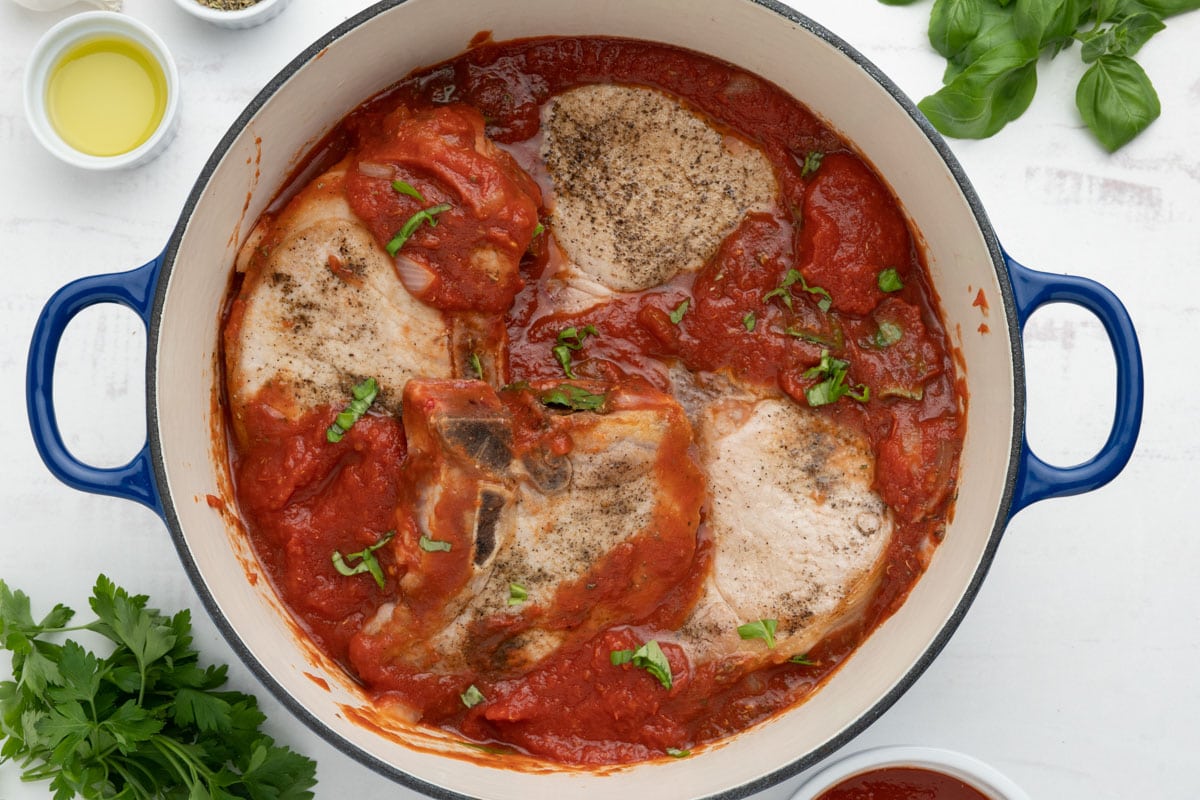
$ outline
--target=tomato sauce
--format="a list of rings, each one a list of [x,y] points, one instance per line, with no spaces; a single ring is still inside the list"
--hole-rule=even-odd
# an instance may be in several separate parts
[[[339,409],[324,409],[288,423],[265,408],[233,423],[241,435],[232,455],[237,497],[253,542],[280,595],[317,642],[333,659],[357,666],[357,677],[380,704],[399,703],[427,724],[454,730],[472,741],[515,747],[544,758],[572,764],[613,764],[656,758],[733,734],[803,700],[819,686],[876,626],[899,606],[925,567],[951,513],[966,401],[956,383],[950,347],[918,249],[895,199],[866,163],[801,104],[764,80],[721,62],[666,46],[611,39],[546,39],[480,44],[456,59],[412,75],[357,109],[322,142],[270,210],[279,209],[295,187],[352,152],[360,168],[348,171],[347,198],[383,246],[412,214],[446,200],[447,185],[468,201],[446,212],[493,220],[490,247],[525,249],[518,274],[482,274],[465,267],[463,254],[479,244],[445,239],[440,225],[424,224],[411,237],[434,278],[413,293],[437,309],[503,312],[508,341],[506,381],[562,379],[562,367],[551,351],[564,327],[593,325],[603,332],[571,355],[578,378],[612,383],[641,380],[669,392],[668,368],[675,361],[694,371],[726,371],[740,381],[805,405],[813,368],[829,355],[848,362],[847,385],[870,389],[864,403],[845,397],[819,410],[866,434],[877,459],[875,489],[896,515],[886,575],[865,611],[845,623],[800,660],[733,674],[709,664],[693,669],[682,651],[667,643],[662,648],[675,679],[668,691],[645,669],[612,666],[610,652],[639,646],[638,630],[678,627],[697,597],[712,557],[703,523],[696,541],[613,551],[581,585],[564,588],[555,600],[551,625],[568,631],[598,602],[613,604],[613,619],[635,620],[558,649],[525,675],[511,676],[480,669],[461,675],[426,673],[394,663],[391,655],[402,642],[354,636],[397,591],[405,560],[423,555],[387,547],[377,551],[386,580],[382,588],[364,576],[350,581],[334,569],[329,554],[362,551],[392,529],[405,491],[406,434],[397,417],[372,411],[347,433],[341,449],[325,446],[325,431]],[[772,163],[781,192],[775,208],[746,215],[704,268],[643,292],[623,294],[579,314],[554,309],[544,285],[561,256],[553,242],[533,234],[546,209],[519,199],[543,197],[530,175],[546,180],[535,164],[541,107],[555,92],[597,81],[641,85],[668,91],[726,131],[759,147]],[[395,148],[411,120],[450,103],[472,106],[440,139]],[[505,149],[499,168],[481,163],[455,141],[484,126],[488,137]],[[512,187],[513,202],[494,209],[472,204],[472,177]],[[396,167],[423,200],[393,190],[364,163]],[[466,563],[444,558],[445,584],[432,587],[430,597],[443,597],[462,582]],[[436,152],[445,169],[437,176],[405,159],[415,145]],[[822,800],[910,797],[902,793],[870,795],[839,789]],[[488,700],[466,708],[460,694],[469,682]],[[630,573],[643,585],[667,585],[667,591],[622,591]],[[896,281],[885,288],[879,274],[887,269]],[[978,793],[944,797],[978,800]]]
[[[939,772],[915,767],[888,767],[873,770],[847,779],[821,794],[816,800],[989,800],[988,796],[959,779]]]

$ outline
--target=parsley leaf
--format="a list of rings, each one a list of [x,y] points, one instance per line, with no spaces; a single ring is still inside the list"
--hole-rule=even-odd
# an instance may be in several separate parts
[[[811,151],[805,156],[801,172],[801,178],[808,178],[817,172],[824,158],[824,153],[817,151]]]
[[[97,580],[89,603],[97,619],[79,627],[65,628],[74,611],[59,604],[40,622],[34,622],[28,597],[0,582],[0,644],[12,653],[13,680],[0,681],[0,759],[20,764],[22,780],[47,780],[55,798],[180,798],[310,800],[315,782],[315,763],[276,743],[259,729],[265,719],[252,696],[224,689],[226,666],[201,667],[192,644],[190,616],[185,610],[170,617],[149,606],[145,595],[131,595],[102,575]],[[99,657],[71,639],[57,645],[42,636],[84,629],[109,639],[114,646],[109,656]]]

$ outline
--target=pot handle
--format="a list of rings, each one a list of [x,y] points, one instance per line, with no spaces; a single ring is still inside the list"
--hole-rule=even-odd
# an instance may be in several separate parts
[[[1118,298],[1105,286],[1086,278],[1040,272],[1024,267],[1004,252],[1014,295],[1017,315],[1022,332],[1032,313],[1043,305],[1062,302],[1078,305],[1092,312],[1103,324],[1113,348],[1116,365],[1116,406],[1113,423],[1106,442],[1093,458],[1072,467],[1056,467],[1045,462],[1033,452],[1024,431],[1018,472],[1010,515],[1037,501],[1087,492],[1105,485],[1120,473],[1130,459],[1140,431],[1144,397],[1143,366],[1138,339],[1128,312]]]
[[[99,303],[117,303],[134,311],[148,328],[154,292],[163,256],[161,255],[139,268],[127,272],[84,277],[62,287],[48,300],[35,325],[27,364],[26,391],[27,408],[35,445],[45,465],[61,481],[79,490],[134,500],[148,507],[161,517],[163,510],[154,476],[148,441],[131,461],[120,467],[102,468],[84,464],[68,451],[60,432],[53,404],[53,380],[56,360],[62,336],[69,322],[84,309]]]

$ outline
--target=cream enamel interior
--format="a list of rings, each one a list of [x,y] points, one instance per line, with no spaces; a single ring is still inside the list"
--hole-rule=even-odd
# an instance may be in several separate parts
[[[751,0],[723,0],[698,6],[683,0],[634,0],[580,4],[549,0],[457,0],[410,0],[379,12],[309,59],[277,88],[238,134],[207,181],[181,233],[157,325],[152,429],[157,431],[167,485],[160,486],[194,566],[214,604],[263,671],[343,743],[442,790],[473,796],[500,798],[620,796],[670,780],[675,796],[699,797],[740,790],[820,748],[873,708],[909,672],[939,635],[978,572],[1000,514],[1011,452],[1016,384],[1007,319],[988,244],[952,172],[902,106],[856,62],[812,32]],[[956,514],[931,567],[904,605],[810,701],[786,714],[684,760],[643,765],[602,775],[566,770],[537,774],[517,772],[410,749],[347,721],[337,705],[359,703],[357,694],[333,666],[313,662],[312,648],[298,644],[267,581],[247,582],[243,565],[254,560],[239,536],[204,501],[205,495],[222,493],[210,435],[219,312],[236,249],[300,155],[355,105],[418,67],[458,54],[480,30],[490,30],[497,40],[536,35],[610,35],[662,41],[707,53],[762,75],[800,99],[858,147],[891,185],[926,243],[928,262],[954,344],[962,350],[970,403]],[[993,309],[986,320],[972,302],[981,288]],[[408,730],[401,736],[438,747],[434,734]],[[305,674],[323,676],[332,688],[326,692]],[[441,744],[461,755],[461,745]],[[976,331],[986,321],[990,334]]]

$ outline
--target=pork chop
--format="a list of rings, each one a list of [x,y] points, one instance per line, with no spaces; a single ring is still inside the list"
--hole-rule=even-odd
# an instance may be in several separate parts
[[[544,405],[555,384],[499,396],[483,382],[410,381],[404,396],[404,424],[409,434],[410,518],[401,522],[396,541],[397,561],[406,567],[400,601],[386,606],[364,629],[363,637],[385,637],[396,660],[418,670],[459,673],[474,670],[511,674],[524,672],[567,641],[580,641],[610,625],[636,622],[687,572],[693,556],[705,482],[689,453],[692,430],[677,402],[647,386],[589,387],[604,400],[598,410],[567,413]]]
[[[543,108],[544,141],[541,152],[554,187],[551,230],[579,273],[566,278],[587,293],[587,278],[612,291],[639,291],[661,285],[680,271],[699,270],[746,212],[771,208],[779,191],[770,163],[760,150],[733,135],[722,132],[674,98],[649,88],[607,84],[577,87],[553,97]]]
[[[345,162],[318,177],[293,198],[256,243],[242,287],[225,330],[228,387],[236,424],[239,409],[255,401],[264,401],[282,415],[293,419],[316,407],[345,404],[351,386],[365,376],[375,377],[382,389],[380,403],[398,408],[401,388],[413,376],[451,377],[449,329],[441,313],[415,299],[398,280],[393,262],[351,210],[344,193]]]
[[[710,403],[700,413],[697,433],[711,498],[707,523],[714,545],[712,568],[701,598],[676,636],[695,664],[720,660],[747,666],[780,661],[806,652],[865,602],[881,575],[894,524],[889,511],[873,490],[874,459],[865,437],[816,412],[782,398],[748,399],[731,397]],[[738,627],[773,619],[775,646],[770,648],[764,638],[742,638]]]

